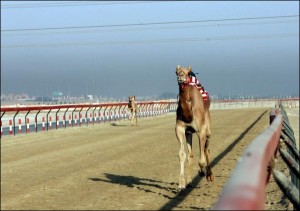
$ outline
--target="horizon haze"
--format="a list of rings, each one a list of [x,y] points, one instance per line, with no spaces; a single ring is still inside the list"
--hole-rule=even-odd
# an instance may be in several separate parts
[[[164,93],[178,93],[175,71],[177,65],[186,66],[191,65],[198,78],[210,95],[225,96],[299,96],[299,1],[190,1],[74,1],[1,1],[1,95],[12,93],[26,93],[32,96],[50,96],[54,92],[60,91],[65,95],[77,96],[92,95],[122,98],[130,95],[143,96],[158,96]]]

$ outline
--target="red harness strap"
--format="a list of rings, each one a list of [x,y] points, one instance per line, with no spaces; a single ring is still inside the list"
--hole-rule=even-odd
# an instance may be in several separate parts
[[[196,86],[196,87],[200,92],[202,96],[204,101],[206,101],[208,99],[209,93],[203,89],[203,88],[197,78],[196,78],[192,76],[192,77],[189,78],[189,83],[183,84],[181,84],[181,88],[184,89],[187,85]]]

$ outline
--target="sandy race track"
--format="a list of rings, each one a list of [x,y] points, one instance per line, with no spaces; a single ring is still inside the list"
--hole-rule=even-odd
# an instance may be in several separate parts
[[[215,204],[237,161],[252,140],[269,126],[269,109],[263,108],[261,109],[217,110],[211,111],[212,121],[212,135],[210,145],[212,162],[215,179],[214,183],[208,183],[206,179],[197,175],[198,144],[194,136],[194,150],[195,154],[194,173],[194,178],[190,187],[180,193],[177,188],[179,169],[179,161],[178,157],[179,145],[175,136],[175,113],[155,117],[138,119],[138,127],[131,126],[128,120],[85,127],[54,130],[45,132],[18,135],[14,137],[2,137],[1,142],[1,210],[37,210],[133,210],[186,209],[209,210]],[[265,209],[282,210],[292,208],[288,201],[283,195],[272,178],[267,190]],[[286,165],[278,158],[277,168],[287,172]]]

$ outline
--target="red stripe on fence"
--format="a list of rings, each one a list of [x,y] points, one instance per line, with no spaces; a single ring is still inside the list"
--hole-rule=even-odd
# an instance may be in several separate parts
[[[13,134],[12,129],[12,120],[9,120],[9,135],[12,135]]]
[[[10,118],[9,123],[9,135],[12,135],[12,120]]]
[[[71,124],[71,114],[69,114],[69,127]]]
[[[65,127],[66,126],[65,121],[65,114],[63,117],[63,127]]]
[[[18,133],[22,133],[22,127],[21,129],[22,125],[22,120],[20,119],[18,120],[19,126],[18,125],[19,128]]]
[[[49,120],[49,129],[52,129],[52,117],[50,115]]]
[[[29,123],[29,118],[27,118],[26,121],[27,125],[26,123],[26,132],[29,133],[30,132]]]
[[[269,128],[252,141],[241,158],[226,185],[218,201],[212,210],[264,210],[265,188],[270,174],[267,170],[270,163],[276,152],[280,137],[282,125],[282,115],[278,114]]]
[[[57,128],[59,128],[59,116],[57,116]]]
[[[34,127],[35,125],[35,129],[37,132],[37,117],[35,117],[35,122]]]
[[[42,129],[44,132],[45,128],[45,117],[42,117]]]
[[[74,125],[77,126],[77,115],[75,113],[75,120]]]

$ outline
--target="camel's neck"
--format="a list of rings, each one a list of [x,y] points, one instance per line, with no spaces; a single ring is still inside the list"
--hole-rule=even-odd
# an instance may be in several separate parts
[[[188,102],[192,99],[190,99],[191,97],[189,92],[189,88],[191,87],[184,85],[180,84],[179,87],[179,97],[181,101],[188,101]]]
[[[185,89],[189,86],[190,86],[189,83],[181,83],[183,84],[179,84],[179,93],[184,92]]]
[[[183,90],[180,86],[179,89],[179,98],[177,114],[177,118],[182,120],[185,122],[191,122],[193,119],[193,115],[191,97],[189,91],[190,87],[185,87]]]
[[[190,104],[196,104],[200,103],[201,100],[196,96],[195,90],[193,86],[189,85],[190,86],[184,86],[184,88],[181,86],[179,86],[179,102],[181,105],[181,107],[184,107],[189,108]],[[205,101],[203,100],[203,104],[205,112],[209,110],[210,106],[210,101],[209,96]],[[196,89],[198,93],[198,89],[196,87]],[[200,95],[201,97],[201,94]]]
[[[186,109],[190,109],[191,107],[191,97],[189,87],[187,87],[184,89],[179,88],[179,99],[181,106],[182,107]]]
[[[129,109],[134,110],[135,110],[137,106],[136,107],[136,102],[134,101],[130,101],[128,105]]]

